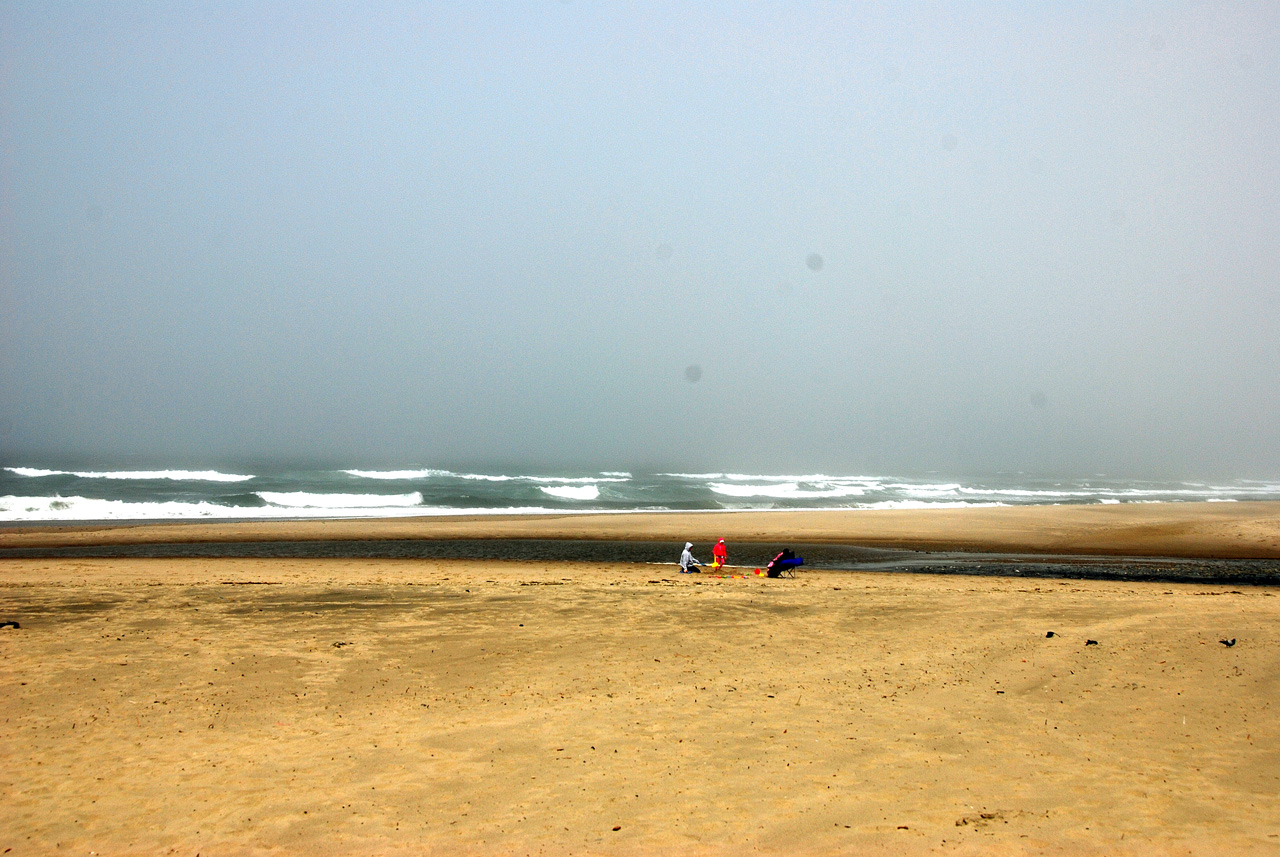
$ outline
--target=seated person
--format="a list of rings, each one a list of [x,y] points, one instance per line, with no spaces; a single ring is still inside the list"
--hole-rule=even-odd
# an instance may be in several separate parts
[[[767,571],[768,576],[772,578],[779,577],[783,571],[789,572],[799,565],[803,564],[803,559],[798,557],[788,548],[784,548],[781,552],[774,557],[772,561],[768,564]]]

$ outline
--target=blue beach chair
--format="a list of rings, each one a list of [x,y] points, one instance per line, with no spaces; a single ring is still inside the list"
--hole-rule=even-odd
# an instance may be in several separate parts
[[[785,548],[771,560],[767,567],[767,576],[771,578],[788,577],[794,578],[794,569],[803,565],[803,557],[797,557],[789,548]]]

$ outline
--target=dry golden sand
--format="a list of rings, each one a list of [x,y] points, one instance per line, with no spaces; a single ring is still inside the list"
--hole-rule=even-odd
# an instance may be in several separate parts
[[[7,854],[748,854],[1280,854],[1280,600],[1277,589],[808,571],[793,581],[682,576],[660,566],[379,560],[11,560],[0,561],[0,618],[21,620],[22,630],[0,630],[0,852]]]

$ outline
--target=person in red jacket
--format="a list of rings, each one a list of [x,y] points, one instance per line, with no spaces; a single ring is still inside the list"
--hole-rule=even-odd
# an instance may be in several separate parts
[[[713,548],[713,564],[718,567],[724,567],[727,563],[727,548],[724,539],[720,539]]]

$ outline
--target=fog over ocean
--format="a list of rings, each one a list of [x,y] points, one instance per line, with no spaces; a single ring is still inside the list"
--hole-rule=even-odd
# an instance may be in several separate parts
[[[337,469],[338,473],[241,472],[251,480],[4,475],[5,516],[410,514],[432,509],[742,508],[960,502],[1071,502],[1250,495],[1249,479],[1280,480],[1280,3],[882,3],[301,3],[0,3],[0,466],[50,469],[229,466],[232,461]],[[340,469],[414,464],[458,473],[370,479]],[[765,474],[757,480],[654,475],[669,472]],[[1153,486],[1092,476],[1170,480]]]
[[[44,522],[288,518],[344,518],[430,515],[711,510],[935,508],[988,505],[1091,504],[1173,501],[1226,501],[1280,499],[1280,482],[1233,480],[1211,482],[1138,480],[1097,476],[1086,479],[1049,479],[1012,474],[958,480],[939,474],[910,478],[891,475],[591,472],[557,473],[472,473],[422,467],[382,470],[352,469],[318,470],[73,470],[11,466],[0,469],[0,522]]]
[[[631,2],[0,0],[0,732],[8,764],[0,824],[29,853],[269,852],[760,851],[1017,851],[1059,841],[1091,853],[1260,853],[1280,842],[1280,731],[1275,728],[1280,648],[1280,0]]]

